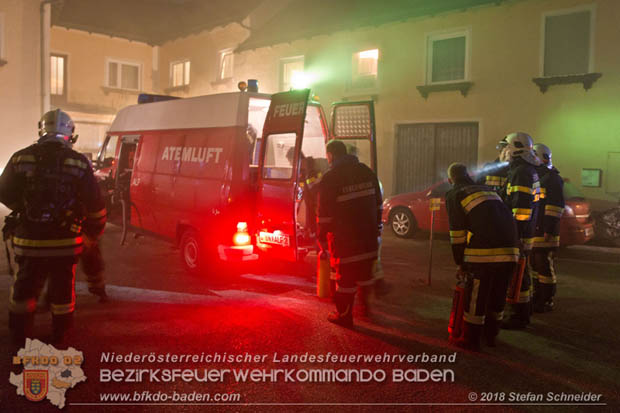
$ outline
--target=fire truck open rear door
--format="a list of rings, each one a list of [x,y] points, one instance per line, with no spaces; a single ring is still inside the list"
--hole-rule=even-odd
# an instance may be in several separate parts
[[[355,155],[364,163],[377,173],[377,164],[376,141],[374,107],[373,100],[367,101],[347,102],[337,102],[332,105],[331,124],[331,138],[341,140],[346,144],[348,153]]]
[[[257,224],[256,244],[259,252],[272,258],[293,261],[298,260],[296,225],[296,198],[301,152],[309,89],[280,93],[273,95],[264,125],[258,173]]]

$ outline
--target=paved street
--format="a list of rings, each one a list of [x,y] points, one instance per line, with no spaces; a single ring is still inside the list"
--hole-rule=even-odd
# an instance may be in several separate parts
[[[352,331],[328,323],[325,319],[333,304],[315,297],[314,255],[306,258],[306,265],[246,268],[241,274],[220,271],[198,278],[184,273],[176,250],[160,240],[130,237],[128,245],[119,248],[119,229],[109,225],[103,243],[111,303],[101,304],[87,292],[83,274],[78,274],[75,348],[83,352],[86,381],[66,391],[67,411],[186,411],[203,409],[229,411],[349,410],[354,411],[528,411],[618,411],[620,404],[620,318],[618,307],[620,256],[618,250],[580,247],[563,250],[558,263],[558,293],[555,312],[535,316],[532,325],[525,331],[502,331],[497,348],[485,348],[481,355],[455,349],[446,339],[455,271],[447,239],[436,239],[431,287],[427,286],[428,242],[423,234],[411,240],[398,239],[388,231],[384,238],[383,257],[386,277],[394,289],[375,303],[373,315],[368,319],[358,319]],[[102,382],[107,369],[206,369],[213,370],[276,369],[366,369],[371,372],[384,371],[387,378],[363,383],[303,382],[304,377],[296,376],[294,382],[278,377],[276,382],[255,382],[227,377],[221,382],[149,382],[147,374],[141,382]],[[8,382],[8,371],[21,371],[12,365],[7,332],[6,299],[0,301],[2,372],[0,383],[1,411],[58,411],[47,401],[33,403],[15,394],[15,387]],[[145,393],[218,393],[240,398],[227,404],[196,406],[166,403],[153,406],[154,400],[142,400],[140,405],[128,406],[101,400],[110,393]],[[599,405],[593,407],[558,405],[554,407],[536,405],[535,401],[496,405],[520,394],[527,400],[527,394],[600,394]],[[179,362],[105,362],[112,355],[146,355],[254,355],[259,360]],[[286,355],[317,355],[419,356],[416,363],[404,360],[347,362],[285,362]],[[452,370],[454,376],[445,382],[398,382],[392,375],[400,369]],[[50,316],[44,312],[37,317],[38,338],[45,342],[50,332]],[[0,294],[6,298],[10,284],[10,276],[0,275]],[[455,361],[432,362],[422,357],[451,354]],[[2,256],[1,269],[6,270],[6,258]]]

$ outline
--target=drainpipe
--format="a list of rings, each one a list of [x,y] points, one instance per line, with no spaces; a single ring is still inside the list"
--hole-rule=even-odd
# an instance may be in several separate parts
[[[50,40],[51,18],[51,5],[63,0],[42,0],[40,6],[40,40],[41,62],[41,115],[50,110]]]

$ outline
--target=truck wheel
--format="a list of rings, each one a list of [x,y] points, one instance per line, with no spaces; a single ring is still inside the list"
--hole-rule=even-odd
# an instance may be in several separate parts
[[[205,252],[202,241],[197,231],[191,228],[184,231],[180,241],[180,253],[182,262],[185,269],[192,274],[200,274],[204,268]]]
[[[411,238],[416,230],[417,224],[413,215],[409,209],[400,207],[395,209],[390,215],[390,219],[389,221],[393,231],[397,237],[404,238]]]

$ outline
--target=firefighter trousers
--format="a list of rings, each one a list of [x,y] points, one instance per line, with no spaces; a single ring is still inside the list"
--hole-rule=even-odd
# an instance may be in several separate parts
[[[493,326],[494,331],[503,318],[507,288],[516,266],[516,263],[510,262],[500,262],[498,263],[471,263],[466,266],[467,271],[471,274],[468,278],[466,283],[465,290],[464,309],[463,318],[465,322],[476,325],[484,325]]]
[[[534,288],[534,305],[539,307],[552,302],[555,293],[557,281],[555,269],[555,249],[551,248],[534,248],[532,254],[531,258],[532,276]]]
[[[368,288],[374,284],[373,271],[374,259],[341,264],[337,262],[336,290],[334,296],[334,301],[340,317],[352,317],[352,312],[355,295],[358,287],[363,288]]]
[[[36,309],[37,300],[46,279],[48,279],[48,292],[53,316],[60,316],[73,313],[75,305],[75,299],[74,286],[77,257],[73,256],[49,257],[38,257],[16,256],[17,270],[12,288],[11,288],[8,307],[11,314],[32,314]]]
[[[103,275],[104,267],[104,263],[101,251],[99,245],[96,243],[91,246],[85,247],[80,258],[81,266],[82,270],[86,276],[88,285],[89,292],[96,295],[104,294],[105,290],[105,281]]]

